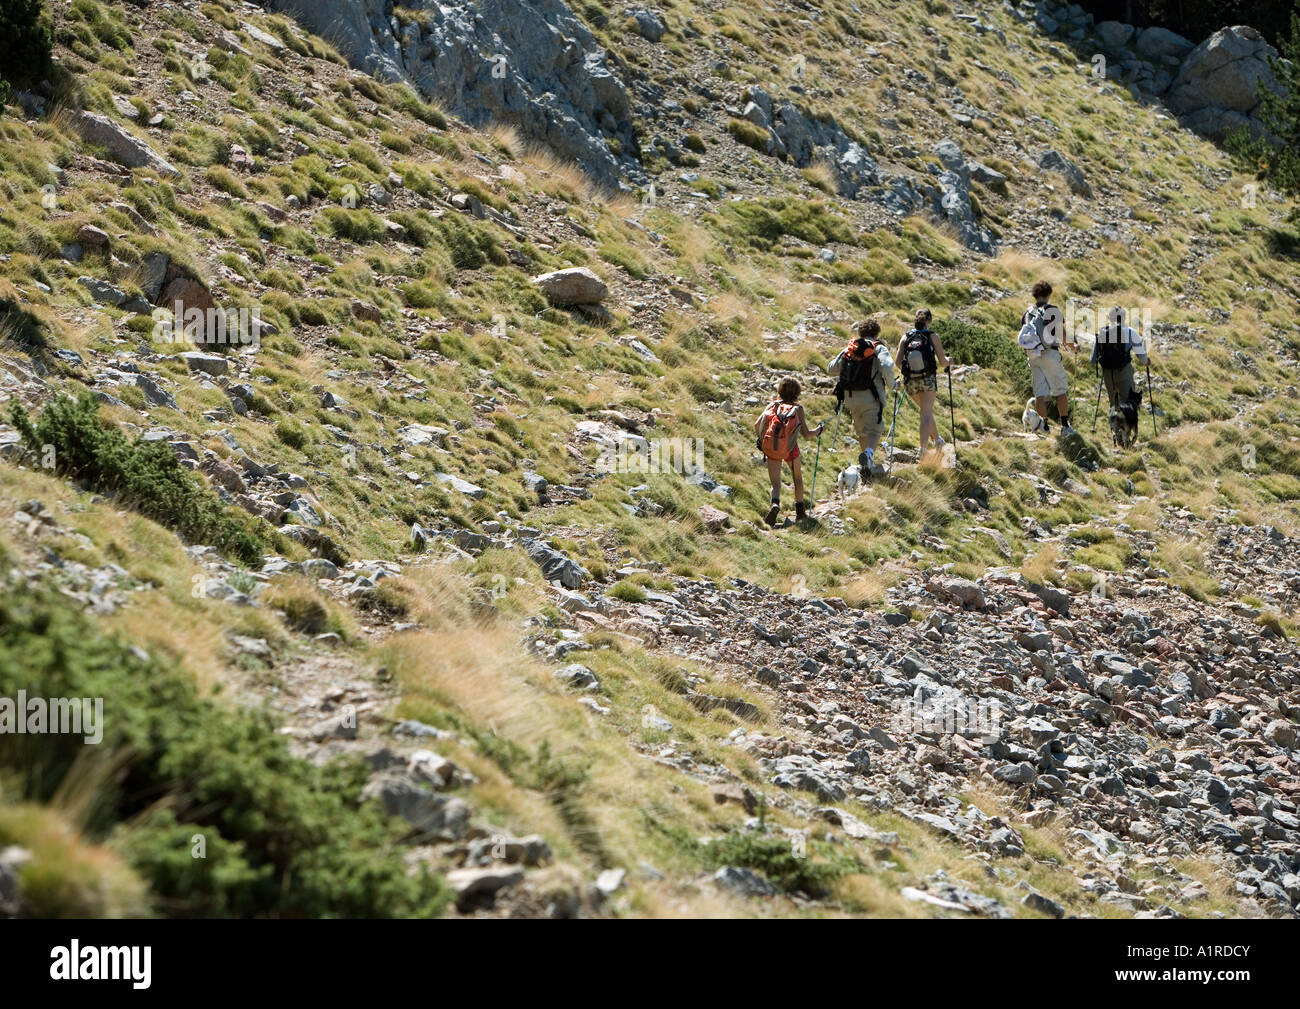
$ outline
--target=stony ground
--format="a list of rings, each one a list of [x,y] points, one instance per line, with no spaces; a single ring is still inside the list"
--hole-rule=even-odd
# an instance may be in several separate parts
[[[316,762],[359,755],[372,772],[363,794],[411,826],[408,860],[444,871],[461,915],[529,916],[898,912],[967,915],[1296,915],[1300,904],[1300,665],[1281,619],[1300,607],[1294,508],[1277,494],[1278,529],[1221,502],[1184,508],[1153,451],[1125,471],[1123,497],[1060,462],[1057,443],[1018,432],[1012,415],[961,447],[1023,446],[1028,462],[962,492],[951,533],[917,522],[914,545],[862,566],[885,587],[865,605],[809,590],[801,573],[750,572],[740,560],[712,578],[634,556],[618,520],[712,544],[756,541],[839,559],[873,537],[864,522],[911,527],[886,496],[916,474],[914,452],[897,452],[904,478],[840,497],[835,472],[856,453],[826,440],[814,523],[766,532],[731,503],[736,490],[704,470],[689,477],[690,504],[674,510],[646,485],[610,479],[598,461],[694,417],[743,433],[778,378],[798,369],[813,397],[831,389],[807,343],[860,312],[818,274],[790,279],[809,260],[823,269],[864,258],[850,243],[781,240],[800,255],[754,282],[764,360],[731,362],[723,395],[651,406],[668,370],[567,371],[571,353],[615,345],[656,368],[675,329],[707,340],[748,256],[721,239],[691,277],[599,263],[608,304],[568,314],[560,361],[529,357],[496,375],[471,339],[488,331],[490,270],[448,270],[443,308],[411,308],[394,292],[422,255],[393,215],[462,219],[497,236],[509,268],[534,273],[537,259],[637,234],[638,254],[659,255],[669,243],[646,222],[672,217],[713,229],[727,202],[809,192],[798,165],[739,148],[728,124],[761,119],[761,95],[715,57],[631,37],[633,95],[653,116],[646,152],[668,158],[652,193],[617,204],[617,230],[566,195],[539,193],[561,169],[524,164],[516,137],[489,142],[457,125],[456,184],[415,188],[394,170],[362,196],[385,233],[369,250],[320,229],[323,200],[259,199],[255,272],[236,238],[203,234],[207,287],[262,297],[294,277],[293,302],[334,302],[343,318],[295,325],[275,374],[255,354],[164,353],[131,324],[135,275],[113,245],[155,230],[111,201],[131,177],[121,166],[82,151],[58,168],[59,192],[92,194],[82,216],[114,208],[133,228],[112,236],[88,223],[38,288],[75,344],[41,356],[0,347],[0,398],[36,409],[61,389],[90,388],[127,433],[166,442],[221,500],[278,526],[284,554],[247,569],[198,544],[183,549],[197,600],[220,606],[218,679],[240,703],[269,707],[296,751]],[[508,674],[538,711],[565,713],[570,750],[631,761],[633,787],[662,788],[683,815],[683,846],[721,838],[777,839],[846,857],[904,904],[784,886],[754,865],[669,867],[635,843],[636,857],[608,857],[562,786],[508,785],[487,740],[507,738],[440,695],[438,726],[402,714],[411,697],[383,657],[461,610],[544,672]],[[902,40],[886,25],[840,86],[873,89],[888,112],[905,86],[934,95],[871,154],[890,190],[835,204],[857,235],[898,232],[902,210],[920,209],[944,171],[1003,186],[1007,176],[962,153],[1020,168],[1029,152],[1016,114],[964,92],[946,55],[925,73],[893,61]],[[139,574],[113,534],[96,534],[86,516],[131,521],[118,504],[66,482],[3,495],[0,514],[15,579],[52,584],[106,622],[159,611],[175,585]],[[998,247],[1035,264],[1133,253],[1170,226],[1135,212],[1121,176],[1088,166],[1086,217],[1070,173],[1028,159],[1036,197],[997,202]],[[229,167],[252,189],[316,147],[374,136],[393,121],[342,65],[298,56],[265,32],[221,40],[223,51],[258,53],[261,90],[299,111],[317,109],[351,80],[354,124],[321,115],[253,158],[230,151]],[[164,86],[165,51],[138,44],[137,80],[152,112],[173,122],[134,124],[161,148],[179,120],[221,130],[241,109],[210,80],[180,94]],[[909,252],[909,283],[935,293],[958,278],[980,306],[1012,296],[973,248],[944,239],[949,266]],[[1178,303],[1219,324],[1230,316],[1197,300],[1230,238],[1187,233]],[[629,702],[635,691],[605,671],[612,654],[657,663],[672,704]],[[276,598],[289,584],[337,608],[339,628],[281,625]],[[239,204],[194,165],[177,200],[189,215]],[[332,454],[300,454],[268,435],[276,412],[299,417]],[[6,482],[29,489],[47,477],[0,423]],[[989,398],[998,378],[970,364],[953,372],[960,403]],[[975,542],[1005,562],[961,578],[948,556]],[[1027,486],[1043,507],[1006,522],[989,501]],[[345,353],[338,334],[365,325],[398,348]],[[1196,348],[1205,328],[1181,320],[1160,327],[1167,348]],[[1034,116],[1035,146],[1069,147],[1067,130]],[[162,3],[135,15],[140,41],[163,32]],[[1243,437],[1260,403],[1235,397],[1229,426]],[[585,389],[600,406],[559,410],[554,392]],[[1046,516],[1057,504],[1092,499],[1085,522]],[[1197,397],[1195,384],[1157,376],[1156,396]],[[1232,186],[1227,168],[1195,170],[1209,194]],[[588,805],[653,809],[610,788]],[[347,263],[368,281],[352,293],[326,264]],[[791,329],[769,308],[796,292],[800,313]],[[1149,176],[1154,201],[1174,199],[1181,182]],[[686,132],[705,138],[691,164],[676,147]],[[313,367],[304,389],[286,380],[302,361]],[[934,852],[975,874],[925,866]],[[832,100],[826,81],[808,83],[806,98]],[[497,449],[516,438],[543,461]],[[538,396],[522,375],[563,386]],[[550,342],[512,328],[513,346]],[[519,585],[538,592],[526,607],[509,595]],[[1182,423],[1178,438],[1209,432],[1207,424]],[[538,430],[497,425],[535,415]],[[313,233],[309,255],[287,229]],[[1196,555],[1183,567],[1170,542]],[[449,508],[423,507],[446,490]],[[1123,559],[1100,564],[1098,546]],[[451,318],[456,299],[476,307]]]

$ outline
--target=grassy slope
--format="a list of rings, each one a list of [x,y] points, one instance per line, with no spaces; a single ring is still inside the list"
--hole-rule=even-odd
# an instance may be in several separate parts
[[[224,304],[257,304],[281,329],[250,362],[264,408],[251,418],[204,420],[226,397],[193,381],[177,359],[156,360],[183,410],[150,410],[153,419],[226,456],[225,429],[254,457],[306,475],[353,556],[405,559],[408,523],[475,527],[498,512],[547,530],[602,580],[627,558],[682,576],[741,576],[785,589],[797,575],[816,591],[874,605],[910,554],[975,575],[991,564],[1027,564],[1042,577],[1088,583],[1092,567],[1123,567],[1124,556],[1099,544],[1082,557],[1037,556],[1020,531],[1023,512],[1064,527],[1113,518],[1122,505],[1157,523],[1153,501],[1297,530],[1296,414],[1282,393],[1295,381],[1297,262],[1280,253],[1283,204],[1267,195],[1243,210],[1239,178],[1216,150],[1113,88],[1097,89],[1079,67],[997,10],[984,14],[1021,48],[1013,65],[994,36],[973,36],[940,5],[824,4],[817,23],[736,3],[665,4],[672,33],[658,50],[577,5],[617,56],[682,99],[704,144],[698,165],[660,162],[657,207],[593,192],[575,171],[521,145],[509,131],[469,132],[409,96],[344,69],[326,46],[273,17],[259,20],[291,47],[279,54],[245,37],[251,59],[209,50],[210,81],[190,76],[194,40],[240,24],[232,4],[203,3],[199,15],[80,1],[59,9],[60,55],[90,107],[116,116],[111,95],[171,109],[151,141],[184,172],[181,181],[115,180],[87,168],[84,149],[61,124],[0,120],[0,167],[8,205],[0,218],[0,296],[12,296],[51,324],[52,343],[97,356],[137,345],[148,329],[117,310],[90,306],[77,276],[111,276],[106,262],[63,263],[56,250],[86,222],[105,228],[126,264],[161,246],[209,280]],[[767,494],[750,458],[746,397],[765,394],[777,372],[819,369],[863,312],[884,312],[889,340],[920,302],[1009,336],[1029,282],[1043,274],[1066,296],[1150,306],[1156,319],[1197,335],[1157,358],[1161,437],[1122,455],[1096,442],[1103,465],[1093,473],[1060,456],[1054,444],[1013,438],[1023,400],[1010,378],[986,369],[960,382],[961,475],[905,468],[896,483],[857,497],[842,510],[854,534],[832,538],[823,527],[769,536],[748,525]],[[510,830],[545,832],[567,865],[655,863],[670,880],[633,884],[627,911],[718,910],[689,881],[701,858],[682,838],[719,831],[740,816],[630,751],[644,703],[663,709],[700,755],[760,782],[751,761],[719,743],[736,724],[725,715],[700,716],[663,687],[659,659],[621,641],[591,660],[609,685],[611,717],[598,725],[515,648],[511,626],[484,631],[453,605],[424,610],[427,633],[354,648],[363,662],[388,663],[402,689],[401,714],[478,726],[534,752],[544,739],[586,776],[579,792],[587,827],[545,782],[479,752],[454,754],[483,778],[473,800]],[[954,132],[966,152],[1009,176],[1005,194],[975,186],[980,207],[1007,249],[993,261],[967,256],[941,227],[921,217],[885,227],[878,209],[824,196],[819,173],[780,164],[735,142],[719,103],[680,91],[676,68],[722,61],[714,87],[761,82],[774,96],[788,93],[790,59],[808,57],[807,104],[831,110],[892,171],[926,177],[931,141]],[[117,562],[151,588],[103,623],[180,660],[205,684],[233,676],[225,628],[297,648],[301,641],[266,610],[244,611],[190,595],[193,568],[172,535],[38,473],[4,468],[3,510],[38,496],[87,537],[50,545],[87,563]],[[729,505],[669,477],[648,481],[664,517],[630,518],[621,507],[635,475],[592,482],[591,499],[540,510],[522,484],[525,465],[558,483],[585,483],[594,450],[581,465],[565,448],[580,415],[608,408],[654,419],[654,435],[702,438],[707,469],[738,492]],[[453,574],[408,577],[412,598],[454,599],[504,573],[519,580],[498,606],[517,615],[548,609],[536,573],[516,556],[492,551]],[[531,272],[587,264],[612,283],[614,322],[601,326],[544,307],[525,280]],[[1103,218],[1127,223],[1132,246],[1105,242],[1088,258],[1048,257],[1054,239],[1021,235],[1021,212],[1041,221],[1055,210],[1063,249]],[[903,67],[947,74],[984,113],[965,131],[950,124],[925,89],[901,84]],[[1022,160],[1047,145],[1083,164],[1100,199],[1092,206]],[[408,421],[455,428],[446,455],[415,448],[394,467],[377,452]],[[842,893],[849,910],[903,912],[890,870],[872,869]],[[440,199],[463,191],[515,216],[527,237],[455,214]],[[429,487],[413,496],[401,472],[453,471],[488,490],[481,502]],[[1216,588],[1193,543],[1168,545],[1170,575],[1194,593]],[[343,187],[384,183],[391,171],[404,179],[391,208],[339,208]],[[783,198],[785,236],[766,240],[746,202]],[[728,508],[738,532],[706,536],[693,514],[705,502]],[[1018,472],[1076,482],[1045,508]],[[960,870],[959,857],[894,824],[922,858]],[[147,428],[142,399],[101,412],[112,421]],[[40,205],[52,162],[69,171],[53,212]],[[344,394],[356,417],[319,408],[316,385]],[[979,480],[991,512],[970,516],[956,505]],[[378,215],[403,223],[417,244],[384,241]],[[1005,559],[969,525],[998,528],[1013,548]],[[380,307],[384,324],[356,321],[348,307],[357,298]],[[281,208],[290,193],[308,204],[279,222],[254,201]],[[256,171],[229,168],[231,143],[254,152]],[[900,413],[900,445],[914,446],[914,411]],[[636,336],[662,361],[648,364],[623,344]],[[1261,467],[1242,471],[1241,443],[1256,444]],[[825,387],[807,396],[812,415],[830,413]],[[694,307],[661,296],[669,285],[692,292]],[[359,473],[327,423],[349,433]],[[829,239],[840,261],[831,269],[814,257]],[[1082,401],[1092,389],[1082,361],[1073,363]],[[34,556],[5,521],[11,554]],[[153,233],[109,203],[131,204]],[[507,248],[528,256],[527,271],[509,264]],[[952,60],[930,62],[941,40]],[[1259,369],[1242,375],[1241,352]]]

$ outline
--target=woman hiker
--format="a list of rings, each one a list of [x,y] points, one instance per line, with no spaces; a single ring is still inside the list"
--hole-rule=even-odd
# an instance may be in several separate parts
[[[895,380],[895,389],[902,385],[920,409],[920,419],[918,461],[926,455],[928,442],[933,439],[936,450],[941,451],[945,443],[939,435],[934,415],[934,405],[938,392],[937,373],[941,367],[946,373],[950,366],[950,362],[943,349],[941,338],[928,328],[933,316],[929,309],[921,309],[915,313],[914,327],[901,338],[895,359],[901,366],[903,375]]]

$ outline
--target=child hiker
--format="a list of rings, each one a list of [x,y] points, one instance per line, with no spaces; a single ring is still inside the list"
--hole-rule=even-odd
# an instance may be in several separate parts
[[[787,377],[780,382],[777,390],[778,398],[768,405],[755,423],[759,449],[764,453],[771,484],[771,506],[764,519],[769,526],[775,526],[780,510],[780,488],[783,462],[789,462],[792,473],[796,503],[796,519],[802,521],[807,517],[807,506],[805,502],[799,449],[797,439],[800,434],[810,437],[820,436],[825,426],[824,422],[813,429],[808,428],[803,407],[797,403],[802,388],[795,379]]]

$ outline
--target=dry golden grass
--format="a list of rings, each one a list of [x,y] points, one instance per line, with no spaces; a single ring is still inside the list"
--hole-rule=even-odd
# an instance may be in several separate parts
[[[815,161],[807,167],[801,170],[801,175],[807,182],[828,195],[835,195],[837,191],[837,181],[836,174],[832,166],[820,159]]]
[[[34,854],[21,871],[20,882],[25,903],[33,917],[84,918],[92,917],[123,918],[145,917],[150,913],[147,888],[115,852],[86,840],[65,812],[56,807],[27,804],[0,805],[0,847],[16,845]]]
[[[981,274],[1009,289],[1023,288],[1026,293],[1035,281],[1045,278],[1059,293],[1068,289],[1069,274],[1060,263],[1024,253],[1014,249],[1004,249],[996,259],[983,261],[978,268]]]
[[[1020,567],[1021,573],[1028,579],[1043,584],[1060,585],[1062,580],[1061,565],[1063,558],[1058,546],[1054,544],[1046,544],[1024,559]]]
[[[524,154],[525,145],[516,127],[512,125],[503,123],[493,123],[487,127],[486,132],[491,141],[500,149],[507,153],[513,158],[519,158]]]
[[[899,581],[902,571],[876,566],[855,575],[840,592],[843,599],[852,606],[861,607],[875,607],[885,603],[887,590]]]

